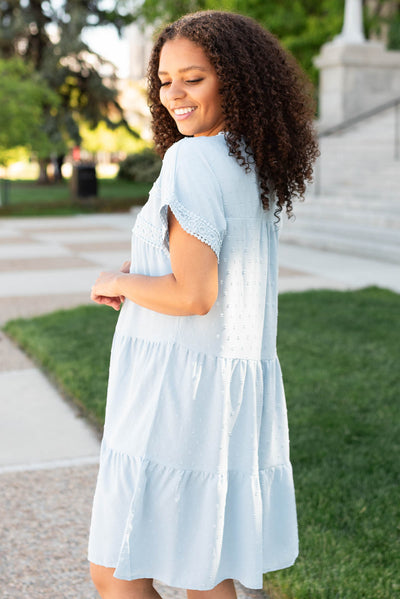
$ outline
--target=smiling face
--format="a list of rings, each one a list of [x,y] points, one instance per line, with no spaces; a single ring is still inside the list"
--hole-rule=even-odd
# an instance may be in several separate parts
[[[209,61],[202,48],[185,38],[176,38],[165,43],[161,50],[159,64],[159,77],[161,82],[160,95],[160,100],[174,120],[180,133],[186,136],[212,136],[223,130],[224,121],[219,90],[219,82],[214,68]]]

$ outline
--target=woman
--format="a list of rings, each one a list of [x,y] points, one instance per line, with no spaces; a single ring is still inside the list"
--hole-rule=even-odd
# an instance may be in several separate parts
[[[279,213],[284,209],[291,215],[293,194],[303,196],[318,150],[312,127],[313,105],[297,63],[283,51],[276,39],[249,18],[225,12],[210,11],[189,14],[161,31],[149,62],[149,93],[156,149],[163,158],[162,170],[133,228],[131,261],[119,272],[101,273],[92,289],[92,300],[121,309],[112,346],[105,426],[89,544],[92,577],[102,599],[158,596],[152,579],[186,589],[189,599],[206,591],[217,597],[235,598],[234,578],[251,588],[262,588],[263,573],[292,565],[298,553],[296,514],[284,393],[276,346]]]

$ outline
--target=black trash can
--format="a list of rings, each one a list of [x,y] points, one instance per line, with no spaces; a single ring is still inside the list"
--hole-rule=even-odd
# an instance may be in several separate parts
[[[97,189],[97,181],[95,165],[93,164],[77,164],[79,165],[74,165],[73,170],[71,183],[73,196],[77,198],[82,199],[93,197],[97,197],[98,190]]]

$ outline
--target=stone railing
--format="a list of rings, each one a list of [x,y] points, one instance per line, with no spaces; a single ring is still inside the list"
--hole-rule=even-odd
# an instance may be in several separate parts
[[[336,125],[329,127],[322,127],[318,132],[319,139],[333,135],[347,130],[356,125],[385,111],[393,108],[394,110],[395,119],[393,132],[394,138],[394,160],[400,160],[400,97],[397,97],[378,106],[353,117],[347,119]],[[318,196],[321,192],[321,168],[320,161],[317,160],[314,171],[314,193]]]

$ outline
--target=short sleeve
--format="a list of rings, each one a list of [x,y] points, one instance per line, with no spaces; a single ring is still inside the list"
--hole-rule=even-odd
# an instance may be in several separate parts
[[[169,251],[168,218],[168,206],[183,229],[211,247],[218,259],[226,230],[226,221],[224,211],[222,192],[217,178],[207,157],[207,139],[197,138],[184,138],[169,148],[164,157],[160,178],[161,190],[161,204],[160,213],[163,229],[163,239],[164,245]]]

